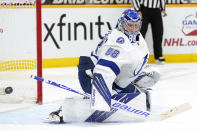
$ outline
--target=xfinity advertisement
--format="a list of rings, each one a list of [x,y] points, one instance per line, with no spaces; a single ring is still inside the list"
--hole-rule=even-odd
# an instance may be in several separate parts
[[[52,22],[48,23],[44,23],[44,28],[46,32],[44,35],[44,42],[48,42],[49,40],[50,39],[54,44],[57,49],[61,49],[60,44],[64,43],[64,44],[68,43],[72,41],[91,41],[94,39],[103,39],[103,38],[105,34],[103,34],[104,30],[111,30],[112,28],[110,21],[103,20],[101,15],[95,17],[95,18],[88,22],[84,21],[85,19],[85,17],[84,16],[84,20],[77,20],[76,22],[72,22],[71,15],[68,11],[67,13],[60,14],[60,15],[57,21]]]

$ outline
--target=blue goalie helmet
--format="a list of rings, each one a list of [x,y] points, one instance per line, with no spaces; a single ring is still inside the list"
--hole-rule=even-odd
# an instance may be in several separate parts
[[[137,12],[133,10],[129,9],[125,10],[122,14],[122,15],[118,20],[118,28],[117,26],[118,30],[120,30],[121,31],[128,36],[131,41],[135,41],[137,35],[139,34],[141,26],[141,19]]]

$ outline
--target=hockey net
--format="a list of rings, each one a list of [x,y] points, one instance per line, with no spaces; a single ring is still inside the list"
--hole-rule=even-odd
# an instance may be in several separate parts
[[[38,103],[42,103],[42,83],[34,81],[30,79],[31,74],[35,74],[42,77],[42,48],[41,44],[42,40],[41,33],[41,0],[4,0],[0,2],[0,44],[1,42],[0,49],[0,103],[18,103],[23,102]]]

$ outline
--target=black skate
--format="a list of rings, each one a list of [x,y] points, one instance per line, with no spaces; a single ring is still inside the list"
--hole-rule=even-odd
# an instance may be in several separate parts
[[[47,118],[46,119],[47,121],[56,122],[63,123],[64,122],[63,117],[62,111],[62,107],[59,107],[61,108],[56,111],[51,112]]]

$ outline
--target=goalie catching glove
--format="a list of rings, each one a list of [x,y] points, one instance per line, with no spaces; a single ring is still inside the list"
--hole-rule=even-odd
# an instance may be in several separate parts
[[[148,64],[140,74],[132,83],[133,84],[145,90],[151,87],[152,87],[159,81],[160,77],[160,73],[158,69],[153,67],[149,65]]]

